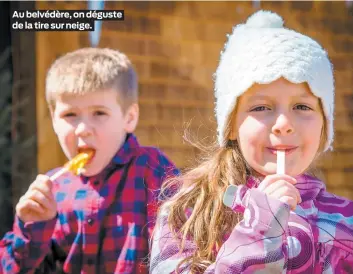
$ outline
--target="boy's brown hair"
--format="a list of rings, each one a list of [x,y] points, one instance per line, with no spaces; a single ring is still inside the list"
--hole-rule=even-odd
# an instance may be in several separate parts
[[[83,48],[78,50],[68,53],[58,58],[51,66],[47,74],[46,81],[46,100],[50,108],[54,110],[56,101],[60,96],[71,95],[81,95],[106,89],[111,89],[117,91],[118,95],[118,101],[124,111],[132,104],[138,101],[138,92],[137,75],[130,61],[126,55],[116,50],[105,48]]]

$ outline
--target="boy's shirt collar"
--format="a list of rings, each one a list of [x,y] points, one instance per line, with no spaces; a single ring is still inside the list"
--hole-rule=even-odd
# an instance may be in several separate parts
[[[130,162],[132,158],[136,153],[136,149],[140,148],[140,144],[138,143],[137,138],[133,134],[129,133],[126,137],[125,141],[121,147],[114,156],[107,166],[99,173],[95,175],[88,177],[87,177],[83,175],[79,176],[81,177],[83,181],[92,180],[101,180],[105,181],[106,176],[113,170],[118,166],[123,166]]]
[[[140,146],[134,134],[129,133],[126,137],[125,141],[122,146],[115,155],[112,160],[111,163],[118,165],[123,165],[128,163],[134,154],[135,149],[140,147]]]

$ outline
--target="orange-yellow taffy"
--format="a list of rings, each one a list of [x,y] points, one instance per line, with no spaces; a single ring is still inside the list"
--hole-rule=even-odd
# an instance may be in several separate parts
[[[64,165],[64,167],[49,178],[53,181],[65,173],[69,171],[74,173],[75,175],[79,175],[84,167],[87,163],[93,156],[94,155],[94,151],[93,150],[89,150],[89,151],[82,152],[80,153]]]

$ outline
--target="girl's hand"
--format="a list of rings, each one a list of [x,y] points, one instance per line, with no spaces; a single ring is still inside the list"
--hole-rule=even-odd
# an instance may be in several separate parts
[[[264,180],[260,184],[257,189],[265,193],[270,196],[280,200],[280,201],[289,205],[291,210],[295,210],[297,204],[301,203],[301,197],[299,192],[295,185],[297,183],[296,179],[287,175],[283,175],[275,174],[266,176]]]

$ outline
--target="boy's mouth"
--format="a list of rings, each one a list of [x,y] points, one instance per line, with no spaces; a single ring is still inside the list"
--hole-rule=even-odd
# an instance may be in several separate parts
[[[93,156],[87,161],[86,165],[90,164],[95,156],[96,152],[96,150],[94,148],[90,147],[81,147],[77,149],[79,150],[78,151],[77,154],[82,153],[89,153],[93,152]]]

